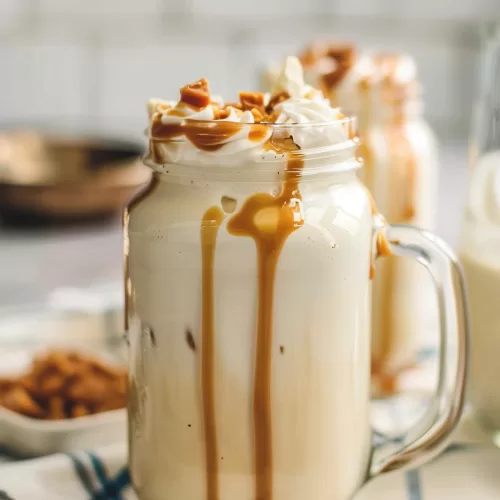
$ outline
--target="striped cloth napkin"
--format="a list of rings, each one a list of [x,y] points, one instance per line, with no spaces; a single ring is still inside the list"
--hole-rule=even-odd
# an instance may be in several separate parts
[[[130,486],[130,479],[126,463],[126,446],[123,442],[119,444],[107,446],[94,452],[79,452],[68,454],[58,454],[47,457],[17,462],[11,462],[0,465],[0,489],[4,495],[0,499],[25,500],[137,500]]]
[[[456,432],[451,445],[435,460],[418,469],[407,471],[397,471],[377,477],[364,486],[355,496],[355,500],[442,500],[447,497],[456,500],[498,500],[500,496],[500,451],[488,442],[487,438],[471,419],[466,417]],[[0,464],[0,499],[25,500],[137,500],[130,485],[130,478],[126,464],[126,444],[120,443],[92,451],[53,455],[48,457],[17,462]],[[417,418],[425,405],[424,398],[410,402],[410,398],[406,397],[395,400],[375,403],[374,414],[376,420],[385,415],[385,425],[389,427],[391,418],[395,429]],[[381,435],[376,434],[379,440]]]

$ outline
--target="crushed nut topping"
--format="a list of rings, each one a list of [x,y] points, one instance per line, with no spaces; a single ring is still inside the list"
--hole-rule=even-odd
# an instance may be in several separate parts
[[[259,111],[263,114],[264,112],[264,107],[265,97],[263,93],[259,92],[239,92],[239,99],[243,110],[250,110],[255,109]]]
[[[214,120],[220,120],[227,119],[230,115],[231,111],[230,107],[227,107],[221,108],[217,105],[212,104],[213,111],[214,115]]]
[[[229,107],[240,110],[243,110],[241,104],[238,102],[228,102],[224,104],[224,107]]]
[[[262,110],[260,110],[256,108],[253,108],[250,110],[254,118],[256,124],[268,120],[264,120],[265,117],[261,111]]]

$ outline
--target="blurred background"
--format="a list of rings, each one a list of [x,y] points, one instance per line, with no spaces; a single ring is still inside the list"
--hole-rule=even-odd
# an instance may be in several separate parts
[[[91,135],[99,139],[94,164],[130,160],[141,147],[146,120],[146,100],[150,97],[176,98],[179,86],[204,76],[210,80],[213,91],[229,98],[239,90],[257,88],[261,71],[271,62],[298,51],[308,41],[322,39],[357,42],[361,48],[389,48],[407,51],[416,59],[424,88],[426,116],[441,141],[440,201],[437,232],[453,245],[457,242],[459,220],[465,192],[468,139],[480,48],[480,22],[496,15],[499,0],[255,0],[249,1],[217,0],[0,0],[0,130],[34,128]],[[21,214],[22,224],[17,224],[4,215],[0,233],[0,307],[39,300],[59,287],[84,287],[120,281],[122,269],[120,217],[109,217],[112,204],[120,205],[142,179],[132,166],[129,177],[112,179],[123,188],[107,206],[85,225],[68,223],[63,228],[49,224],[31,224],[30,214]],[[4,144],[3,159],[0,136],[0,173],[2,186],[13,181],[12,169],[28,139],[22,135],[15,147]],[[95,190],[90,182],[83,192],[64,190],[65,197],[87,199]],[[9,209],[12,192],[0,189],[0,203]],[[117,139],[128,142],[110,147],[103,153],[102,140]],[[36,194],[38,204],[51,195],[46,189]],[[79,174],[68,167],[68,183]],[[38,161],[36,154],[25,161]]]

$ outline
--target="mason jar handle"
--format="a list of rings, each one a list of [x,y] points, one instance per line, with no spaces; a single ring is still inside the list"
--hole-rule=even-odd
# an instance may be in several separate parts
[[[398,449],[394,451],[394,442],[389,445],[379,445],[374,450],[368,476],[371,477],[407,466],[415,467],[431,459],[446,445],[447,439],[459,421],[464,403],[465,382],[468,363],[468,342],[469,328],[466,307],[466,296],[463,275],[457,259],[449,247],[439,238],[425,231],[403,225],[393,225],[385,230],[392,254],[415,259],[426,267],[432,276],[436,290],[439,309],[440,343],[439,375],[436,392],[425,415],[402,439]]]

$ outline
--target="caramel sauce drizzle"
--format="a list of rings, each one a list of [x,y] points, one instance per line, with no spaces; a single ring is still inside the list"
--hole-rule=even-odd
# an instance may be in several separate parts
[[[245,127],[249,127],[248,138],[251,142],[258,143],[265,141],[270,134],[270,130],[269,126],[262,124],[246,124],[237,122],[225,121],[203,121],[187,119],[179,122],[167,123],[162,123],[159,115],[153,122],[151,128],[150,153],[154,161],[158,163],[163,163],[161,148],[159,147],[162,142],[167,142],[184,138],[193,144],[197,149],[210,152],[214,152],[219,150],[235,136],[243,131]]]
[[[376,237],[375,244],[376,255],[383,257],[392,255],[390,244],[385,232],[385,227],[382,227],[376,234],[375,239]],[[372,217],[379,216],[384,221],[369,190],[366,188],[367,195],[370,205],[371,213]],[[369,279],[373,280],[375,276],[375,254],[371,248],[370,255],[370,264]]]
[[[225,121],[203,121],[186,119],[180,122],[168,123],[163,123],[159,120],[153,122],[151,132],[152,136],[155,141],[167,142],[184,137],[190,141],[196,148],[206,151],[216,151],[222,147],[230,139],[242,131],[246,127],[250,128],[248,137],[251,142],[260,142],[266,139],[269,134],[269,126],[261,124],[246,124],[237,122]]]
[[[204,432],[205,438],[206,484],[207,500],[218,500],[219,496],[217,436],[214,391],[214,346],[215,342],[214,321],[214,262],[217,234],[224,218],[222,210],[217,207],[210,207],[203,216],[200,231],[202,250],[202,335],[201,358],[201,372]]]
[[[258,260],[258,313],[256,339],[256,350],[253,398],[253,414],[255,445],[255,454],[256,500],[272,500],[272,478],[273,462],[272,439],[271,398],[271,371],[274,295],[275,279],[278,260],[282,249],[287,239],[293,232],[304,224],[301,196],[299,189],[299,181],[304,160],[298,156],[289,155],[281,192],[277,197],[266,193],[256,193],[246,200],[238,213],[231,217],[226,228],[231,235],[251,237],[255,242]]]

